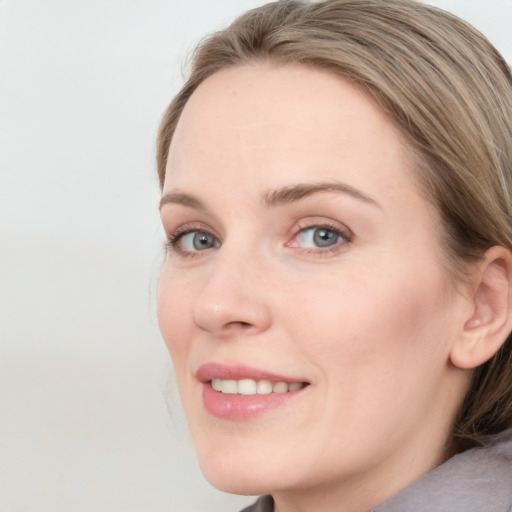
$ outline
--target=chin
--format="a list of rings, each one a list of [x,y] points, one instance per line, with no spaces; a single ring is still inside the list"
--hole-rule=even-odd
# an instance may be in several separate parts
[[[275,484],[271,486],[270,482],[261,481],[255,476],[256,471],[252,468],[249,474],[234,474],[230,471],[218,473],[214,473],[203,471],[205,477],[211,485],[221,491],[232,494],[241,495],[257,496],[269,494],[275,491]]]
[[[246,451],[224,451],[220,446],[202,453],[198,451],[199,461],[202,473],[211,485],[224,492],[242,495],[262,495],[293,486],[293,481],[298,479],[298,475],[294,475],[290,468],[281,468],[275,457],[269,457],[265,450],[251,450],[250,448]]]

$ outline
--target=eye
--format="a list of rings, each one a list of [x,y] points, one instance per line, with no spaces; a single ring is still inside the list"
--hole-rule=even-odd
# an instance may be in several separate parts
[[[302,247],[307,248],[313,248],[315,247],[322,248],[334,246],[344,239],[338,231],[325,227],[313,227],[302,230],[297,237],[300,242]]]
[[[329,225],[321,225],[315,224],[299,228],[291,241],[286,244],[289,247],[300,249],[304,249],[309,252],[323,253],[335,251],[352,241],[352,235],[348,228],[344,229]]]
[[[220,247],[220,242],[211,234],[207,232],[198,230],[185,231],[183,232],[179,230],[172,234],[167,245],[181,254],[194,253],[207,250],[208,249]]]

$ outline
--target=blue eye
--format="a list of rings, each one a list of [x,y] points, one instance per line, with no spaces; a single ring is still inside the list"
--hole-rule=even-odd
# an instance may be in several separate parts
[[[220,242],[213,236],[209,233],[202,231],[190,231],[183,233],[177,233],[171,236],[168,245],[180,252],[185,253],[192,253],[202,251],[213,248],[216,248],[220,246]]]
[[[301,230],[296,237],[300,241],[300,246],[306,248],[327,248],[338,245],[341,242],[348,242],[347,238],[337,230],[326,227],[312,227]]]

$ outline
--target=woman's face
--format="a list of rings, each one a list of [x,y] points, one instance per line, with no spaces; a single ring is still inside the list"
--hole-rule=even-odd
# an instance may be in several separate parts
[[[443,264],[434,212],[415,186],[406,145],[398,130],[366,95],[331,74],[303,67],[260,64],[220,71],[202,83],[185,106],[170,149],[161,209],[165,231],[170,240],[160,285],[158,320],[174,363],[184,406],[204,473],[214,485],[229,492],[253,494],[357,485],[376,500],[388,496],[439,462],[452,418],[467,382],[448,364],[450,349],[459,334],[469,306],[454,290]]]

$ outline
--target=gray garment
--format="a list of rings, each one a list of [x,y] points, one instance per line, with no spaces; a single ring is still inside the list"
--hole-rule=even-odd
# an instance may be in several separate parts
[[[471,449],[454,457],[417,480],[369,512],[512,512],[512,430],[494,437],[486,446]],[[272,496],[264,496],[252,505],[241,512],[274,512]]]
[[[272,498],[269,494],[261,497],[252,505],[242,510],[241,512],[274,512],[274,503]]]

